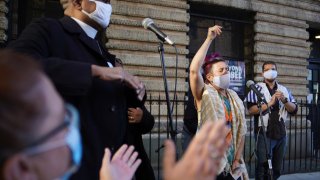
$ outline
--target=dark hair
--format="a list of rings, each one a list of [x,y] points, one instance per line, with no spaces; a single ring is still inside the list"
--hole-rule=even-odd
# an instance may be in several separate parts
[[[203,66],[202,64],[203,74],[203,78],[205,79],[207,78],[205,78],[207,74],[211,71],[213,65],[219,62],[225,62],[225,58],[224,60],[220,55],[220,54],[216,52],[206,56],[204,62]]]
[[[276,70],[277,68],[277,66],[275,62],[273,61],[267,61],[263,63],[262,67],[262,71],[263,73],[264,69],[265,66],[270,64],[275,66]]]
[[[43,75],[39,65],[32,59],[25,55],[19,54],[10,50],[1,50],[0,53],[0,171],[3,165],[3,164],[8,157],[17,151],[23,148],[36,139],[39,132],[37,130],[40,124],[41,120],[45,115],[46,111],[44,109],[45,107],[39,97],[39,83]]]

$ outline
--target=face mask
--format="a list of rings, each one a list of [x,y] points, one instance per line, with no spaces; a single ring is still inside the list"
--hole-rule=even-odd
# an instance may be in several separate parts
[[[99,1],[89,0],[90,1],[95,2],[96,6],[96,10],[91,13],[89,13],[83,10],[81,11],[85,14],[91,19],[98,23],[102,28],[106,28],[109,24],[112,10],[112,6],[109,4],[104,3]]]
[[[273,69],[269,70],[263,73],[264,78],[267,79],[272,79],[272,80],[276,78],[277,76],[277,71],[275,70],[271,70]]]
[[[82,149],[81,136],[79,130],[79,116],[75,108],[69,105],[67,105],[67,108],[70,114],[71,122],[68,133],[65,139],[67,145],[71,152],[72,163],[73,163],[71,167],[60,179],[62,180],[66,180],[75,172],[76,172],[80,165],[82,156]]]
[[[229,87],[230,83],[230,73],[227,73],[227,74],[220,76],[215,76],[212,81],[213,84],[223,89],[227,89]]]

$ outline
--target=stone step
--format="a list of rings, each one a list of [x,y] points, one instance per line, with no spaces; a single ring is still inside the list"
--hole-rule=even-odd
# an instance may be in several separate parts
[[[131,2],[142,4],[146,4],[158,6],[163,7],[173,7],[181,9],[189,9],[189,5],[184,1],[178,0],[122,0],[120,1]],[[113,5],[113,2],[112,3]]]
[[[141,27],[140,29],[132,29],[123,27],[111,26],[111,27],[107,29],[107,33],[106,34],[108,38],[113,39],[119,39],[135,41],[146,42],[159,42],[159,41],[156,35],[152,32]],[[170,38],[172,40],[177,44],[182,45],[188,45],[189,43],[189,38],[186,34],[186,32],[166,32],[166,33]]]
[[[304,29],[308,28],[308,24],[304,21],[299,20],[290,18],[282,17],[276,16],[278,15],[274,15],[258,12],[255,17],[255,20],[259,21],[268,22],[272,23],[285,25],[290,26],[304,28]]]
[[[288,37],[278,36],[267,34],[261,33],[259,33],[255,35],[254,39],[255,41],[264,42],[268,42],[273,43],[287,45],[292,46],[296,47],[294,46],[305,48],[309,48],[311,44],[311,43],[306,41],[306,40],[290,38]]]
[[[266,42],[262,42],[256,41],[254,47],[254,52],[257,53],[269,54],[283,56],[293,57],[308,58],[310,53],[309,49],[304,47],[305,48],[294,46],[285,45],[279,44]]]
[[[143,76],[148,79],[151,80],[156,77],[161,77],[162,79],[162,70],[160,67],[156,68],[146,68],[142,69],[141,67],[133,66],[125,66],[125,68],[127,71],[133,75],[139,76]],[[178,69],[177,74],[178,79],[185,82],[185,79],[188,77],[185,71],[185,69]],[[175,78],[176,74],[175,69],[171,68],[172,69],[167,68],[166,70],[166,74],[167,78]]]
[[[148,67],[161,67],[161,63],[160,58],[158,53],[151,53],[131,54],[127,53],[129,52],[123,51],[119,51],[119,50],[114,52],[117,56],[117,57],[121,59],[125,65],[132,65]],[[175,68],[176,66],[176,57],[172,55],[165,55],[165,64],[167,68]],[[178,59],[178,68],[187,68],[189,65],[189,60],[183,56],[179,56]]]
[[[261,54],[257,54],[254,56],[254,60],[258,62],[273,61],[277,63],[289,64],[294,65],[292,64],[307,66],[308,64],[306,58],[293,57],[279,56],[270,54],[266,54],[262,53]]]
[[[114,39],[110,39],[108,43],[106,43],[106,45],[107,49],[114,50],[112,49],[121,50],[125,50],[137,52],[137,51],[146,52],[152,52],[157,53],[158,51],[158,45],[155,43],[144,43],[132,41],[120,40]],[[168,45],[164,45],[165,53],[175,54],[175,49],[172,47]],[[184,48],[178,47],[177,52],[178,50],[178,54],[181,54],[186,55],[189,53],[188,48],[187,50],[185,46]]]
[[[309,38],[309,35],[305,28],[300,28],[289,26],[272,23],[268,22],[263,22],[259,21],[254,25],[254,29],[256,33],[270,34],[287,37],[299,39],[306,40]]]
[[[142,22],[145,17],[141,17],[136,19],[125,17],[127,16],[117,15],[112,15],[111,21],[110,21],[112,25],[119,25],[135,27],[140,29],[141,27],[142,29]],[[189,31],[189,27],[185,24],[187,23],[176,22],[170,23],[159,23],[157,20],[157,25],[160,29],[165,30],[177,31],[182,32],[187,32]]]
[[[113,14],[117,14],[126,16],[135,17],[143,17],[143,18],[147,17],[155,19],[158,19],[172,21],[185,22],[186,24],[189,20],[189,16],[186,12],[185,14],[185,9],[183,9],[179,11],[175,9],[171,9],[167,10],[167,8],[160,8],[156,6],[148,5],[141,3],[140,4],[134,3],[130,3],[123,1],[113,1],[112,6],[113,4]]]
[[[275,0],[263,0],[267,2],[279,4],[292,7],[301,9],[306,10],[317,12],[320,12],[320,5],[319,1],[310,1],[306,2],[302,1],[291,1]]]

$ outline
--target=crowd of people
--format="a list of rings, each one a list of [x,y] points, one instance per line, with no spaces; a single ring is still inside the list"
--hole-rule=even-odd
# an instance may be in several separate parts
[[[58,19],[42,18],[30,24],[14,42],[10,43],[7,49],[0,51],[0,179],[99,179],[104,180],[155,179],[154,172],[143,146],[142,135],[151,131],[154,124],[154,118],[144,105],[146,98],[146,89],[138,77],[131,74],[122,67],[122,62],[105,47],[104,33],[110,22],[112,7],[109,0],[62,0],[65,17]],[[189,82],[193,101],[188,104],[193,113],[185,117],[184,136],[184,146],[185,152],[181,159],[177,161],[175,147],[172,141],[166,141],[163,163],[163,178],[167,180],[186,179],[248,179],[248,175],[243,157],[243,151],[247,129],[244,104],[235,91],[229,89],[230,77],[227,61],[217,53],[208,53],[210,45],[222,32],[222,27],[216,25],[208,28],[207,37],[191,62]],[[256,85],[266,98],[267,103],[262,105],[262,110],[271,109],[271,113],[263,113],[263,119],[267,128],[263,130],[258,122],[257,96],[251,90],[246,99],[249,112],[255,116],[255,129],[258,146],[257,150],[258,164],[256,171],[256,179],[264,179],[267,175],[264,168],[266,161],[261,131],[266,131],[274,169],[273,175],[276,180],[279,176],[286,143],[285,122],[289,113],[296,113],[297,106],[290,91],[276,81],[277,69],[275,62],[265,62],[262,66],[264,81]]]

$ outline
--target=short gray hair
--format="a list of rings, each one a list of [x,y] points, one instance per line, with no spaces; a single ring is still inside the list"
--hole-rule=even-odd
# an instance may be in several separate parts
[[[66,10],[68,6],[69,2],[69,0],[60,0],[60,4],[62,5],[64,11],[65,10]]]

